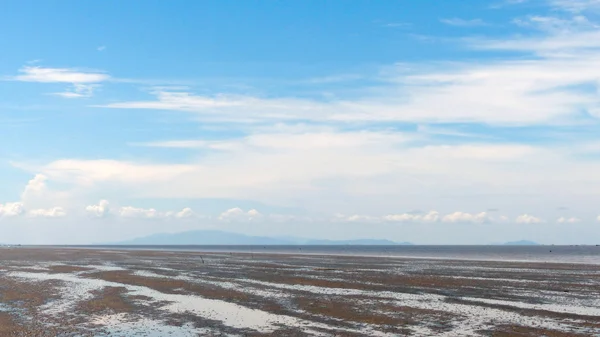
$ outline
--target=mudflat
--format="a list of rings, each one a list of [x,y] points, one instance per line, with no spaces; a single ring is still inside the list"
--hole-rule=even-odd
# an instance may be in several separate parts
[[[0,248],[0,336],[417,336],[600,336],[600,266],[583,264],[470,261],[343,256],[188,252],[176,251],[75,249],[67,248]]]

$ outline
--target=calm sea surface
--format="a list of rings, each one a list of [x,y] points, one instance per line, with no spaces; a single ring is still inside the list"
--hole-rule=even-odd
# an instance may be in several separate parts
[[[369,246],[365,245],[305,246],[292,245],[288,246],[269,245],[265,246],[214,245],[206,246],[182,245],[173,246],[135,245],[103,246],[62,246],[65,247],[99,249],[136,249],[170,251],[189,251],[231,253],[239,253],[302,254],[394,257],[440,259],[477,260],[503,261],[553,262],[558,263],[573,263],[600,264],[600,246],[460,246],[431,246],[425,245],[403,246]]]

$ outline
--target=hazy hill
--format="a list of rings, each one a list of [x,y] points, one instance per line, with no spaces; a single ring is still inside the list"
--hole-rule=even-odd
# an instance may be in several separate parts
[[[299,244],[308,245],[406,245],[411,244],[406,242],[399,243],[388,240],[368,239],[344,240],[323,240],[303,239],[290,237],[282,238],[276,238],[257,236],[250,236],[241,234],[212,230],[199,230],[176,233],[160,233],[138,238],[131,240],[113,243],[123,245],[295,245]]]

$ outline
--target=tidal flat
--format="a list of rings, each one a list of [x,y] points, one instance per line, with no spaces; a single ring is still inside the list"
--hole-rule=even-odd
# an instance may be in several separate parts
[[[600,265],[539,262],[510,262],[413,259],[405,258],[283,254],[215,253],[182,251],[14,247],[0,249],[0,336],[368,336],[600,336]]]

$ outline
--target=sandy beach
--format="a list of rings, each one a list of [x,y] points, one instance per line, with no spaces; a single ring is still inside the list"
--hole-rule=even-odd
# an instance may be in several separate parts
[[[598,336],[600,330],[600,265],[411,259],[375,257],[224,253],[130,250],[110,250],[14,247],[0,249],[0,336],[490,336]]]

